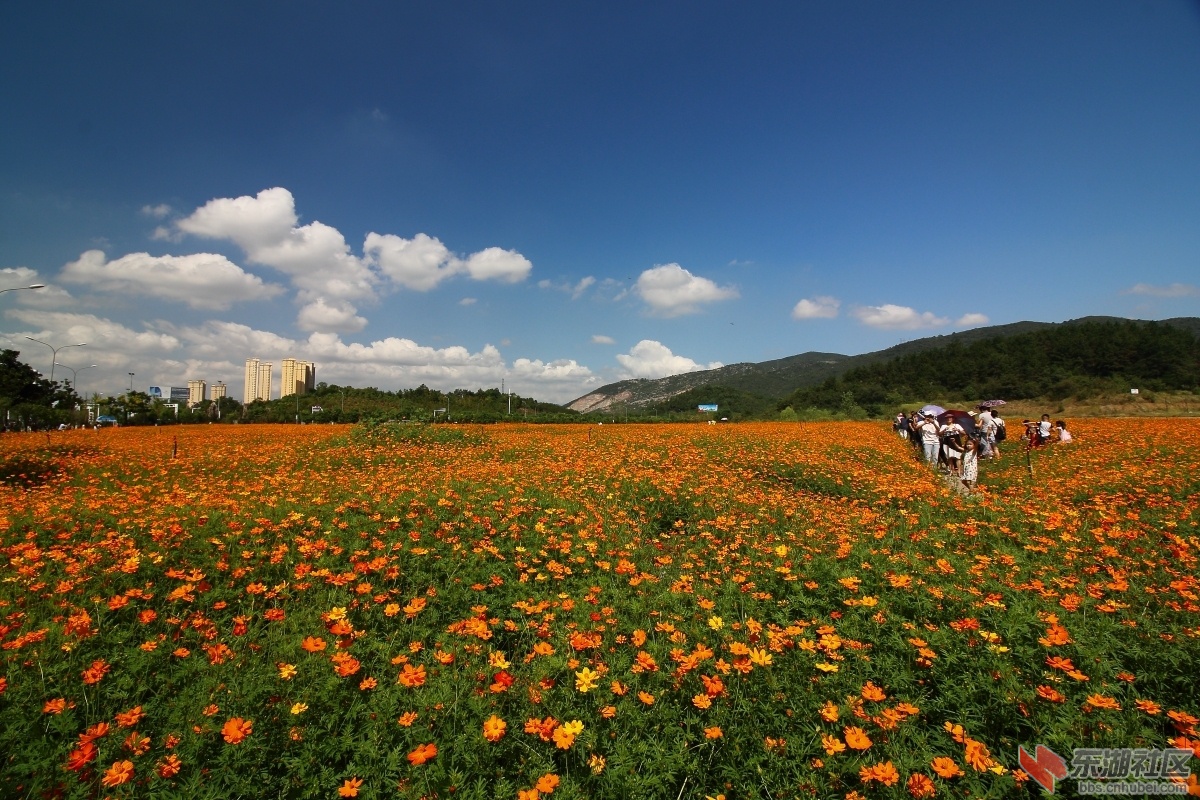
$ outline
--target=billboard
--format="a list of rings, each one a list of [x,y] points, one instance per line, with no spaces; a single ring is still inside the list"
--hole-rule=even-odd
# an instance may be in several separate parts
[[[149,396],[153,399],[161,399],[163,395],[161,387],[155,386],[148,387],[148,392]]]
[[[186,386],[184,387],[171,387],[170,392],[170,398],[171,402],[180,403],[187,403],[189,396],[189,391]]]
[[[698,411],[704,413],[714,413],[718,411],[718,404],[699,404],[698,407]]]

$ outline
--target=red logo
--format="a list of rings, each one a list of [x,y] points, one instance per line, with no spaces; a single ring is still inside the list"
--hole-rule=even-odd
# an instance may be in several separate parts
[[[1025,750],[1023,746],[1019,746],[1019,766],[1049,794],[1054,794],[1056,778],[1060,780],[1066,778],[1068,774],[1066,762],[1058,754],[1046,747],[1039,744],[1036,748],[1036,757]]]

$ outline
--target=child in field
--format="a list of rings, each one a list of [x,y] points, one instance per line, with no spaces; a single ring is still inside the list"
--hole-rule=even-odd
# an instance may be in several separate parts
[[[1067,430],[1065,422],[1066,421],[1060,420],[1055,423],[1057,429],[1058,439],[1059,443],[1070,443],[1073,439],[1071,433]]]
[[[973,491],[978,479],[978,468],[980,444],[974,437],[967,436],[961,459],[961,473],[960,480],[968,492]]]

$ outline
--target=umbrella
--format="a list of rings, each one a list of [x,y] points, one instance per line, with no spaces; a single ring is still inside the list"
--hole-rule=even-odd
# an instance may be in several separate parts
[[[954,422],[958,423],[964,430],[969,435],[973,437],[977,436],[977,431],[974,418],[972,418],[968,412],[960,410],[946,410],[937,417],[938,421],[944,425]]]
[[[918,412],[922,415],[931,415],[936,416],[945,413],[946,409],[939,406],[930,404],[922,407]]]
[[[1006,405],[1006,401],[997,399],[993,400],[982,401],[979,405],[979,407],[984,408],[992,408]]]

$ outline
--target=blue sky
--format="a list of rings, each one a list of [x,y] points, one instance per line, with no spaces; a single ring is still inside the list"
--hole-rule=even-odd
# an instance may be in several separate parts
[[[1154,319],[1200,314],[1200,3],[1106,1],[1045,3],[267,3],[129,2],[114,4],[5,3],[0,18],[0,289],[40,282],[48,288],[0,296],[0,344],[48,374],[52,346],[87,341],[58,355],[71,368],[98,364],[78,377],[85,392],[140,388],[224,380],[239,400],[245,358],[315,360],[318,381],[391,389],[507,387],[542,400],[568,401],[604,383],[816,351],[855,354],[979,325],[1109,315]]]

